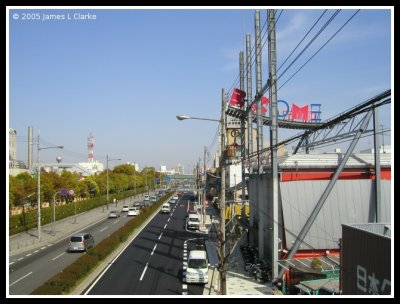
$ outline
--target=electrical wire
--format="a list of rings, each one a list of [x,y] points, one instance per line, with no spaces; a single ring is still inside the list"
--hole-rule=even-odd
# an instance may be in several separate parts
[[[333,39],[348,23],[360,10],[361,9],[359,9],[333,34],[309,59],[290,77],[287,81],[278,88],[278,92],[280,88],[281,88],[295,76],[303,67],[307,64]],[[278,80],[280,77],[277,79]]]

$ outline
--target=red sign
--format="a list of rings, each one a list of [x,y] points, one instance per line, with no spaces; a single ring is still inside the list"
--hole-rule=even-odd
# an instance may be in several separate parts
[[[244,99],[247,93],[239,89],[235,88],[234,87],[233,92],[231,98],[228,105],[233,106],[243,107],[244,105]]]

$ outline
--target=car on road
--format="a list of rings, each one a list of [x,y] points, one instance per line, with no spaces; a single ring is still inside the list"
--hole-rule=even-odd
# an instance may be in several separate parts
[[[172,198],[172,199],[177,200],[179,199],[178,195],[174,195]]]
[[[135,216],[139,215],[139,211],[140,212],[138,208],[136,207],[130,207],[127,215],[130,216]]]
[[[108,218],[116,218],[120,217],[120,212],[116,210],[111,210],[109,213]]]
[[[129,205],[123,205],[122,210],[122,212],[128,212],[129,210]]]
[[[200,226],[200,219],[198,215],[199,214],[192,214],[190,212],[187,218],[187,224],[186,222],[187,229],[192,230],[198,230]]]
[[[176,200],[172,199],[170,199],[169,202],[169,204],[175,204],[176,202]]]
[[[170,208],[170,204],[168,203],[164,203],[161,208],[160,212],[162,213],[166,213],[169,214],[171,209]]]
[[[81,251],[85,251],[89,248],[94,246],[94,240],[93,236],[89,233],[83,232],[75,234],[74,235],[70,237],[70,240],[68,250],[70,252]]]

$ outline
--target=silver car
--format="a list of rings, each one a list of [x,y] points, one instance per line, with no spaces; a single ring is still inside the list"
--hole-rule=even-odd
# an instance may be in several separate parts
[[[68,250],[69,252],[80,251],[85,251],[89,248],[94,246],[94,239],[92,235],[90,233],[82,232],[71,236],[69,245]]]
[[[120,217],[120,215],[119,211],[115,210],[113,210],[109,212],[108,218],[116,218]]]

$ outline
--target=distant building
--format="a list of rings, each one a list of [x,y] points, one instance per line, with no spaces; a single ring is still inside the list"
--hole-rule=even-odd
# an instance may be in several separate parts
[[[139,167],[138,163],[134,162],[128,162],[126,163],[132,165],[135,169],[136,173],[137,172],[139,171]]]
[[[9,130],[9,161],[15,161],[16,159],[16,137],[17,131],[11,128]]]
[[[175,170],[175,174],[183,175],[185,174],[184,171],[184,166],[180,164],[178,164],[177,168]]]
[[[87,171],[91,171],[92,173],[91,175],[102,172],[104,170],[104,166],[103,163],[98,162],[97,160],[94,160],[90,162],[86,162],[78,163],[78,167],[79,166],[87,170]],[[83,175],[85,175],[84,173]]]
[[[29,171],[26,165],[23,161],[19,160],[17,160],[17,152],[16,141],[17,131],[11,128],[9,128],[9,174],[13,176],[15,176],[21,173],[25,172],[29,172]]]

